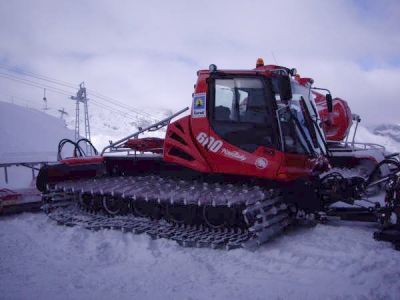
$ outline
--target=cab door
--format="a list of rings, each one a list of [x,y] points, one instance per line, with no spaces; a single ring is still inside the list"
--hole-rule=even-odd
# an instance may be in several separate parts
[[[260,76],[226,76],[220,77],[213,77],[208,80],[208,102],[207,118],[209,122],[209,132],[199,132],[195,137],[213,172],[241,175],[247,175],[271,178],[276,176],[282,157],[277,146],[279,142],[276,125],[276,119],[274,115],[274,96],[271,83]]]

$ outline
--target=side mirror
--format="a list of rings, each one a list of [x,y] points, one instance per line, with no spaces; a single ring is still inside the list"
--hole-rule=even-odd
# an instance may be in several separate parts
[[[281,76],[279,80],[279,89],[280,99],[283,101],[287,101],[292,99],[292,94],[290,78],[289,76]]]
[[[332,96],[329,92],[326,96],[326,100],[327,104],[328,112],[332,112],[333,110],[333,101]]]

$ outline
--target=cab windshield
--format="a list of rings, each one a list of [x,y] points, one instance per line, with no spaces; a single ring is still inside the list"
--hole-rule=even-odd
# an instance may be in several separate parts
[[[326,154],[326,149],[325,138],[319,123],[319,117],[313,101],[314,101],[313,96],[309,88],[303,86],[292,80],[291,82],[292,90],[292,100],[287,105],[281,101],[277,88],[277,84],[274,84],[275,95],[278,105],[278,118],[280,125],[284,142],[285,150],[291,152],[299,153],[302,148],[307,153]],[[293,123],[291,131],[295,131],[299,142],[295,143],[292,138],[293,134],[287,135],[289,123]]]
[[[273,104],[274,100],[271,83],[258,76],[248,77],[233,76],[230,78],[216,78],[211,86],[211,122],[214,131],[225,140],[234,145],[248,152],[254,152],[259,146],[263,146],[276,148],[278,143],[274,126]]]
[[[292,95],[293,93],[292,102],[294,107],[295,107],[294,111],[296,111],[297,117],[301,125],[304,129],[306,135],[310,142],[312,146],[314,151],[320,154],[327,154],[325,139],[323,132],[319,124],[320,123],[319,116],[315,107],[314,102],[313,96],[310,88],[305,87],[295,82],[292,82]]]

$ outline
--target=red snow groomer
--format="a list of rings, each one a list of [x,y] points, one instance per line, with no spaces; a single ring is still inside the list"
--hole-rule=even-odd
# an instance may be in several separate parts
[[[190,114],[171,122],[187,109],[118,141],[105,148],[100,155],[87,157],[79,144],[64,140],[59,149],[67,142],[75,146],[74,157],[63,159],[60,154],[59,164],[41,168],[36,184],[42,192],[49,217],[62,224],[79,225],[92,229],[116,228],[137,233],[145,232],[154,237],[170,238],[185,246],[201,246],[232,248],[259,245],[281,232],[292,223],[312,223],[339,216],[346,219],[357,219],[377,221],[390,227],[399,226],[398,180],[400,165],[395,155],[386,159],[384,149],[377,145],[357,143],[348,139],[353,117],[345,100],[333,98],[328,90],[314,88],[312,79],[299,77],[294,69],[264,64],[259,60],[254,70],[219,70],[214,64],[207,70],[198,71]],[[372,187],[385,184],[388,189],[386,204],[373,203],[364,208],[338,209],[331,206],[334,202],[343,201],[352,204],[363,197]],[[138,137],[144,132],[157,130],[167,125],[165,139]],[[346,176],[339,170],[345,166],[358,176]]]

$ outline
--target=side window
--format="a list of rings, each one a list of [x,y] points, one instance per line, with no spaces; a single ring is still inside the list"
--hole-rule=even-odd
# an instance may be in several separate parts
[[[211,124],[214,131],[223,139],[231,144],[249,152],[253,152],[260,146],[276,147],[276,140],[274,136],[274,128],[275,116],[271,116],[271,111],[268,105],[272,106],[274,100],[270,84],[261,78],[254,77],[238,78],[227,79],[215,79],[213,106],[213,115],[211,118]]]
[[[242,90],[238,90],[239,98],[239,113],[242,114],[246,112],[247,108],[247,102],[249,94],[248,92]]]
[[[245,123],[265,124],[268,123],[267,113],[267,106],[265,98],[265,94],[263,85],[260,79],[254,78],[237,78],[235,79],[217,79],[215,82],[215,97],[214,120],[219,121],[229,121]]]
[[[216,80],[215,89],[215,106],[214,119],[218,121],[226,121],[233,120],[234,103],[235,98],[234,81],[229,79],[225,80],[224,78],[220,80]]]

